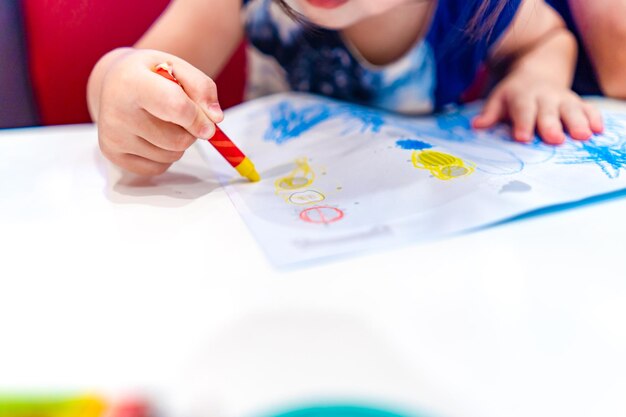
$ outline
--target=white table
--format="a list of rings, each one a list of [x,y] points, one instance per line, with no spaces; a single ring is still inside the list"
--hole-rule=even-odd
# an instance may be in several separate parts
[[[208,167],[193,148],[171,171],[160,177],[143,181],[112,169],[99,153],[93,125],[6,130],[0,133],[0,388],[16,390],[50,389],[119,391],[141,389],[199,394],[214,417],[254,416],[288,398],[315,400],[332,396],[431,411],[433,416],[625,416],[626,407],[626,198],[508,224],[455,238],[286,271],[272,269]],[[191,382],[193,373],[204,382]]]

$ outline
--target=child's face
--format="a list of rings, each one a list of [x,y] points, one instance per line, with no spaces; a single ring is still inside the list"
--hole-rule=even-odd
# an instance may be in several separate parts
[[[366,18],[387,12],[398,6],[419,2],[424,0],[288,0],[288,4],[305,16],[312,22],[320,26],[332,29],[342,29],[350,26],[355,23]]]

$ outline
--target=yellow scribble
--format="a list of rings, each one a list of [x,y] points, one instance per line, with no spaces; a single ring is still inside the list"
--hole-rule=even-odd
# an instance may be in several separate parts
[[[437,151],[427,150],[415,151],[412,154],[412,163],[416,168],[423,169],[430,171],[433,176],[441,180],[451,180],[460,177],[470,175],[475,171],[475,165],[470,162],[466,162],[455,156]]]
[[[296,167],[286,176],[276,180],[275,183],[276,192],[287,190],[295,190],[304,188],[312,184],[315,179],[315,174],[309,165],[306,158],[300,158],[295,161]]]

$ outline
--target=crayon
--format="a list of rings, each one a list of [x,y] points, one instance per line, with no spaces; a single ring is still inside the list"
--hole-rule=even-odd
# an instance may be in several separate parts
[[[251,181],[256,182],[260,180],[260,176],[256,170],[252,162],[226,135],[216,124],[215,126],[216,130],[214,136],[208,140],[213,146],[226,160],[230,165],[234,167],[241,176],[245,177]],[[167,63],[161,63],[155,67],[153,71],[167,79],[177,83],[183,88],[182,84],[175,78],[171,65]]]

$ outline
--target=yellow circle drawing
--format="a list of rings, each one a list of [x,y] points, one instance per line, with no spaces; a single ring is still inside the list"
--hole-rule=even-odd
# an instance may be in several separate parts
[[[294,190],[304,188],[312,184],[315,179],[315,175],[308,163],[306,158],[300,158],[295,161],[296,167],[287,176],[277,179],[275,183],[276,191],[278,192],[282,190]]]
[[[306,190],[304,191],[299,191],[295,192],[289,196],[288,201],[293,204],[300,205],[314,204],[322,201],[326,198],[323,194],[318,191],[312,190]]]
[[[414,167],[430,171],[433,176],[441,180],[449,180],[464,176],[471,175],[475,170],[475,164],[465,161],[455,156],[437,151],[427,150],[415,151],[412,154],[412,162]]]

